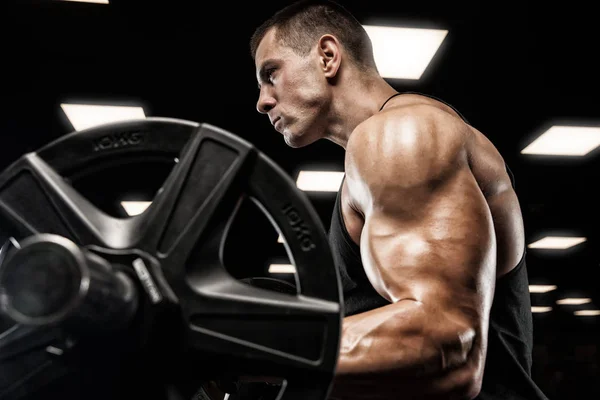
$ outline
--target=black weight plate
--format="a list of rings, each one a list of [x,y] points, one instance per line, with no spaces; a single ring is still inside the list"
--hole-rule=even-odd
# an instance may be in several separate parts
[[[4,223],[2,231],[17,239],[37,233],[54,233],[68,238],[80,245],[107,255],[148,255],[148,273],[167,299],[176,300],[183,324],[183,336],[164,337],[183,342],[174,344],[173,349],[185,349],[181,365],[211,374],[276,376],[286,380],[280,398],[320,399],[326,397],[336,362],[341,322],[341,287],[321,222],[306,196],[282,170],[251,144],[228,132],[210,125],[163,118],[149,118],[103,126],[73,133],[19,159],[0,175],[0,217]],[[265,290],[240,283],[225,271],[222,251],[227,232],[242,199],[249,199],[261,209],[283,237],[298,277],[296,295]],[[101,211],[70,184],[72,180],[116,163],[143,161],[149,157],[167,162],[175,157],[179,159],[147,210],[133,218],[118,218]],[[64,333],[58,328],[33,329],[17,326],[4,331],[0,341],[0,363],[14,372],[11,380],[0,383],[0,398],[22,398],[71,371],[69,363],[49,351],[65,343]],[[152,370],[152,374],[136,370],[136,377],[160,379],[161,371]],[[126,373],[99,371],[101,379],[120,377]],[[24,371],[37,373],[15,373],[20,360],[26,360]],[[115,362],[111,357],[98,364],[105,368]],[[161,344],[168,353],[169,340]],[[177,369],[172,365],[164,365],[165,370]],[[8,354],[18,348],[21,355]],[[85,360],[87,366],[95,360]]]

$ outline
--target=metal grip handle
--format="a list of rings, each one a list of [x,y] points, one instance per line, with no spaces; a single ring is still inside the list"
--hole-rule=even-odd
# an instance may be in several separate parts
[[[138,299],[136,288],[131,280],[125,273],[113,270],[112,265],[99,256],[93,253],[84,254],[86,262],[87,289],[82,294],[82,300],[72,316],[65,321],[70,326],[74,329],[81,327],[90,327],[97,331],[119,329],[127,324],[131,320],[137,309]]]
[[[0,266],[0,308],[17,323],[31,325],[48,325],[61,323],[70,329],[80,332],[93,333],[123,328],[134,317],[138,303],[138,295],[135,286],[128,276],[121,272],[115,271],[110,263],[94,253],[84,250],[71,241],[63,237],[50,234],[40,234],[28,238],[6,255],[5,259]]]

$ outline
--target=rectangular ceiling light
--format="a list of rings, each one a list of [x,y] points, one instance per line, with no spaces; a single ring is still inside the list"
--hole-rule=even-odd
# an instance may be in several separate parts
[[[554,290],[558,287],[554,285],[529,285],[529,289],[530,293],[546,293]]]
[[[556,303],[562,305],[578,305],[587,304],[591,302],[591,298],[566,298],[558,300],[557,299]]]
[[[448,32],[447,30],[389,27],[370,25],[363,25],[371,40],[376,64],[381,75],[385,78],[410,79],[419,80],[445,38]]]
[[[578,310],[574,312],[575,315],[580,316],[596,316],[600,315],[600,310]]]
[[[528,245],[529,248],[548,249],[565,249],[569,248],[586,241],[586,238],[582,237],[557,237],[546,237]]]
[[[600,145],[600,128],[596,127],[557,126],[553,126],[549,129],[521,151],[521,154],[557,155],[561,156],[584,156]]]
[[[121,205],[129,216],[133,216],[141,214],[148,208],[151,203],[150,201],[123,201],[122,200]]]
[[[296,270],[294,265],[288,264],[271,264],[269,267],[269,273],[281,273],[292,274],[296,273]]]
[[[298,188],[304,191],[313,191],[336,192],[339,190],[344,174],[343,172],[315,171],[300,171],[296,183]]]
[[[78,2],[88,3],[103,4],[109,4],[109,0],[63,0],[61,1]]]
[[[552,307],[546,307],[536,306],[532,306],[530,310],[534,313],[541,313],[548,312],[552,310]]]
[[[143,108],[139,107],[123,106],[97,105],[73,104],[61,104],[61,106],[75,130],[79,131],[100,125],[128,120],[145,118],[145,114]]]

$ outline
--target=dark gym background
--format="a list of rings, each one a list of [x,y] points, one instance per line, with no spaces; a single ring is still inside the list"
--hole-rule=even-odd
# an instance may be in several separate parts
[[[418,91],[437,96],[453,105],[497,146],[516,177],[516,187],[524,215],[528,244],[550,233],[587,237],[587,241],[565,251],[528,249],[530,284],[554,284],[558,289],[545,293],[531,293],[532,306],[552,306],[551,312],[534,313],[534,377],[550,399],[600,398],[598,341],[600,316],[576,317],[574,309],[599,309],[600,285],[597,280],[600,240],[598,232],[600,195],[596,191],[600,178],[600,159],[598,149],[583,157],[527,156],[519,152],[552,124],[600,126],[600,117],[597,13],[583,2],[467,1],[341,1],[365,24],[448,29],[448,35],[420,80],[388,80],[398,90]],[[287,2],[240,2],[111,0],[109,5],[54,1],[30,1],[20,0],[1,12],[2,110],[0,114],[0,169],[26,153],[74,130],[59,104],[80,103],[142,106],[147,116],[163,116],[213,124],[250,141],[295,179],[301,169],[343,171],[343,149],[324,141],[302,149],[289,149],[267,119],[255,111],[258,92],[247,41],[256,25]],[[169,171],[163,166],[146,165],[111,171],[79,184],[79,188],[110,213],[120,213],[119,200],[127,196],[149,201]],[[244,275],[265,275],[268,262],[285,259],[285,254],[268,224],[246,222],[236,225],[238,241],[232,242],[227,256],[233,273]],[[335,193],[307,193],[326,227],[329,223]],[[591,302],[581,307],[556,304],[563,297],[590,297]]]

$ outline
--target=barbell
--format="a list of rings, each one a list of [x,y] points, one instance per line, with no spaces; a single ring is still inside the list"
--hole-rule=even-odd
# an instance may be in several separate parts
[[[47,398],[76,399],[192,399],[205,382],[233,381],[242,376],[272,377],[281,381],[277,399],[326,399],[337,361],[342,315],[342,288],[322,224],[309,199],[280,167],[245,139],[210,124],[158,117],[109,124],[71,133],[19,158],[0,174],[0,274],[0,400]],[[253,202],[283,238],[286,251],[297,272],[295,283],[284,290],[269,290],[265,279],[241,281],[224,268],[224,243],[242,199]],[[73,181],[105,168],[151,160],[169,162],[178,159],[145,212],[131,217],[116,217],[101,210],[72,185]],[[106,182],[96,182],[100,194]]]

